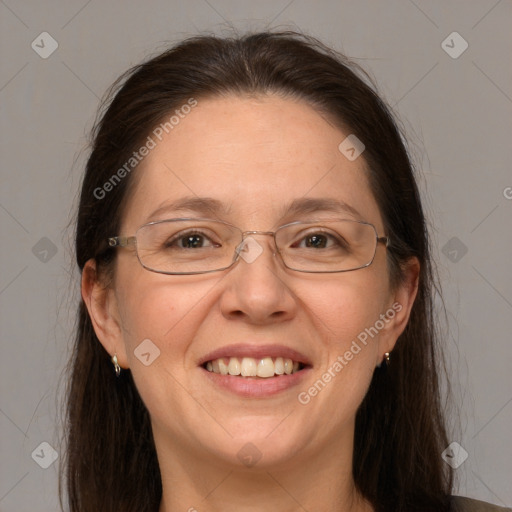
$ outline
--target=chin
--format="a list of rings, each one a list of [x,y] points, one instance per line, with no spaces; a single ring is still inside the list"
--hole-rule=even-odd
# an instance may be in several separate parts
[[[271,421],[260,423],[259,428],[254,428],[254,420],[251,420],[253,424],[252,428],[245,423],[241,422],[240,429],[229,430],[233,435],[232,439],[225,436],[217,442],[210,437],[209,442],[212,449],[216,451],[219,458],[227,460],[229,464],[233,464],[239,467],[255,468],[267,470],[281,466],[285,466],[297,458],[297,454],[306,442],[304,433],[296,435],[289,429],[275,429],[283,417],[276,421],[273,417]]]

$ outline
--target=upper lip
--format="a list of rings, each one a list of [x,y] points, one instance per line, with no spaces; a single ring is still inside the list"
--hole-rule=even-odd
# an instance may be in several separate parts
[[[288,358],[305,365],[311,365],[309,358],[297,350],[281,345],[275,344],[265,345],[259,344],[255,345],[249,344],[235,344],[224,346],[213,351],[200,358],[198,363],[199,367],[209,361],[222,358],[235,357],[241,358],[246,357],[250,357],[256,359],[267,357],[275,358],[279,357]]]

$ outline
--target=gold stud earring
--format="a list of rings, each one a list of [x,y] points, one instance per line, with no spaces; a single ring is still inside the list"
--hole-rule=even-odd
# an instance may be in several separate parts
[[[388,352],[386,352],[382,360],[377,366],[377,368],[381,368],[384,362],[386,363],[384,367],[388,367],[390,363],[390,353]]]
[[[117,354],[116,353],[112,356],[111,360],[114,366],[116,376],[119,377],[121,372],[121,368],[118,362],[117,358]]]

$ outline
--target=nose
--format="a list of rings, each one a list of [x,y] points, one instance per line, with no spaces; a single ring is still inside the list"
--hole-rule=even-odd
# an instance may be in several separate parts
[[[230,319],[238,319],[254,324],[265,324],[288,320],[295,316],[297,308],[297,300],[290,286],[290,275],[283,271],[284,267],[276,251],[273,237],[260,235],[272,235],[272,232],[245,232],[246,237],[238,249],[238,261],[226,277],[226,287],[221,298],[221,309],[224,316]]]

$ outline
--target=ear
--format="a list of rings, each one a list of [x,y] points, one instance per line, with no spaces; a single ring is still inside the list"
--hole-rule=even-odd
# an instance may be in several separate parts
[[[379,338],[379,352],[378,350],[376,365],[381,363],[386,352],[391,353],[395,345],[398,338],[404,330],[409,320],[410,314],[417,294],[419,283],[420,264],[416,257],[411,257],[402,267],[402,271],[404,275],[403,281],[398,285],[396,289],[390,296],[391,302],[388,306],[386,314],[388,321]]]
[[[81,289],[82,298],[87,308],[96,335],[102,345],[108,353],[112,356],[116,353],[119,365],[123,368],[128,368],[128,365],[117,304],[117,300],[113,289],[109,286],[102,283],[96,269],[96,264],[94,259],[90,259],[86,263],[82,272]]]

